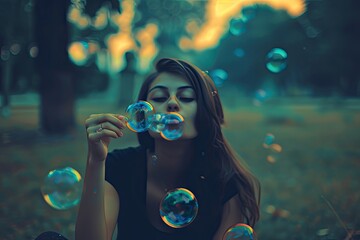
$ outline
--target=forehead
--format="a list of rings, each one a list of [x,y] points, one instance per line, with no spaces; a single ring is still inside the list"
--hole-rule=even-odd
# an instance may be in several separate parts
[[[187,86],[191,86],[191,84],[188,80],[181,76],[169,73],[160,73],[158,77],[152,82],[149,89],[150,89],[156,86],[164,86],[170,89],[177,89],[178,87]]]

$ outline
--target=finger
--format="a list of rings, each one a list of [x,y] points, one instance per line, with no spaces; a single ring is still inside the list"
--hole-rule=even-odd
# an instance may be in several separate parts
[[[118,135],[114,132],[110,130],[104,129],[100,131],[92,131],[92,132],[88,134],[88,139],[91,141],[97,142],[105,138],[118,138]]]
[[[93,126],[102,123],[106,122],[110,122],[114,125],[121,129],[125,128],[126,124],[126,123],[124,120],[124,116],[113,114],[107,113],[109,114],[94,114],[90,115],[88,119],[86,119],[85,124],[86,127]]]
[[[115,126],[110,123],[107,123],[108,126],[111,126],[111,130],[109,127],[104,127],[105,123],[103,123],[98,125],[89,127],[86,130],[88,135],[93,134],[104,132],[106,134],[111,132],[111,136],[114,136],[115,133],[116,137],[120,137],[124,135],[123,134],[122,131]]]
[[[117,127],[119,126],[116,126],[110,122],[105,122],[101,124],[100,123],[100,127],[104,129],[107,129],[116,133],[119,137],[123,135],[122,131],[120,131],[122,130]]]

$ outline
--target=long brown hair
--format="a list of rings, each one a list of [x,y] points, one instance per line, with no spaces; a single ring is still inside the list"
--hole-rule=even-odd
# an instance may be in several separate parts
[[[224,114],[218,91],[212,79],[204,72],[194,65],[182,60],[170,58],[163,58],[158,61],[156,65],[156,72],[150,75],[144,82],[139,93],[138,100],[146,100],[149,88],[151,84],[161,72],[166,72],[181,76],[188,80],[193,87],[196,94],[198,108],[195,121],[195,126],[198,132],[197,143],[198,148],[197,151],[201,151],[203,156],[205,151],[207,163],[201,166],[209,168],[208,173],[216,173],[221,180],[223,188],[229,180],[234,177],[238,191],[237,195],[241,202],[241,212],[249,225],[253,227],[259,219],[260,184],[256,177],[249,171],[241,159],[237,155],[225,138],[221,130],[221,125],[224,124]],[[154,141],[148,132],[138,133],[139,144],[154,151]]]

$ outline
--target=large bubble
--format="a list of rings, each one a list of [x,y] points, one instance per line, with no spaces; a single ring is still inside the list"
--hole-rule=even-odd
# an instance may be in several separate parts
[[[64,210],[76,206],[80,202],[82,190],[81,176],[78,171],[70,167],[60,169],[56,169],[49,172],[44,181],[42,187],[41,185],[41,190],[44,200],[52,207],[59,210]]]
[[[286,68],[287,64],[287,52],[280,48],[273,48],[267,55],[267,61],[266,66],[268,70],[274,73],[278,73],[282,71]]]
[[[253,234],[253,230],[249,225],[240,223],[229,228],[225,233],[223,237],[223,240],[253,240],[254,238]]]
[[[169,191],[164,197],[161,202],[160,207],[160,215],[163,221],[169,226],[175,228],[182,228],[187,226],[194,221],[197,215],[198,211],[198,204],[197,200],[192,192],[187,189],[183,188],[176,188],[176,189]]]
[[[128,106],[126,110],[127,123],[126,123],[128,128],[132,131],[135,132],[142,132],[147,131],[150,125],[150,123],[148,120],[149,116],[153,115],[154,114],[154,110],[153,106],[149,103],[145,101],[140,101],[135,103]]]

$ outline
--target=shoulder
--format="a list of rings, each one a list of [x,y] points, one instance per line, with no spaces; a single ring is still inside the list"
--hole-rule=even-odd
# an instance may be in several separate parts
[[[132,157],[136,157],[134,156],[139,155],[139,157],[141,153],[145,153],[146,149],[141,146],[136,146],[138,147],[130,147],[122,149],[116,149],[108,153],[107,158],[108,159],[112,159],[121,160],[125,158]]]

